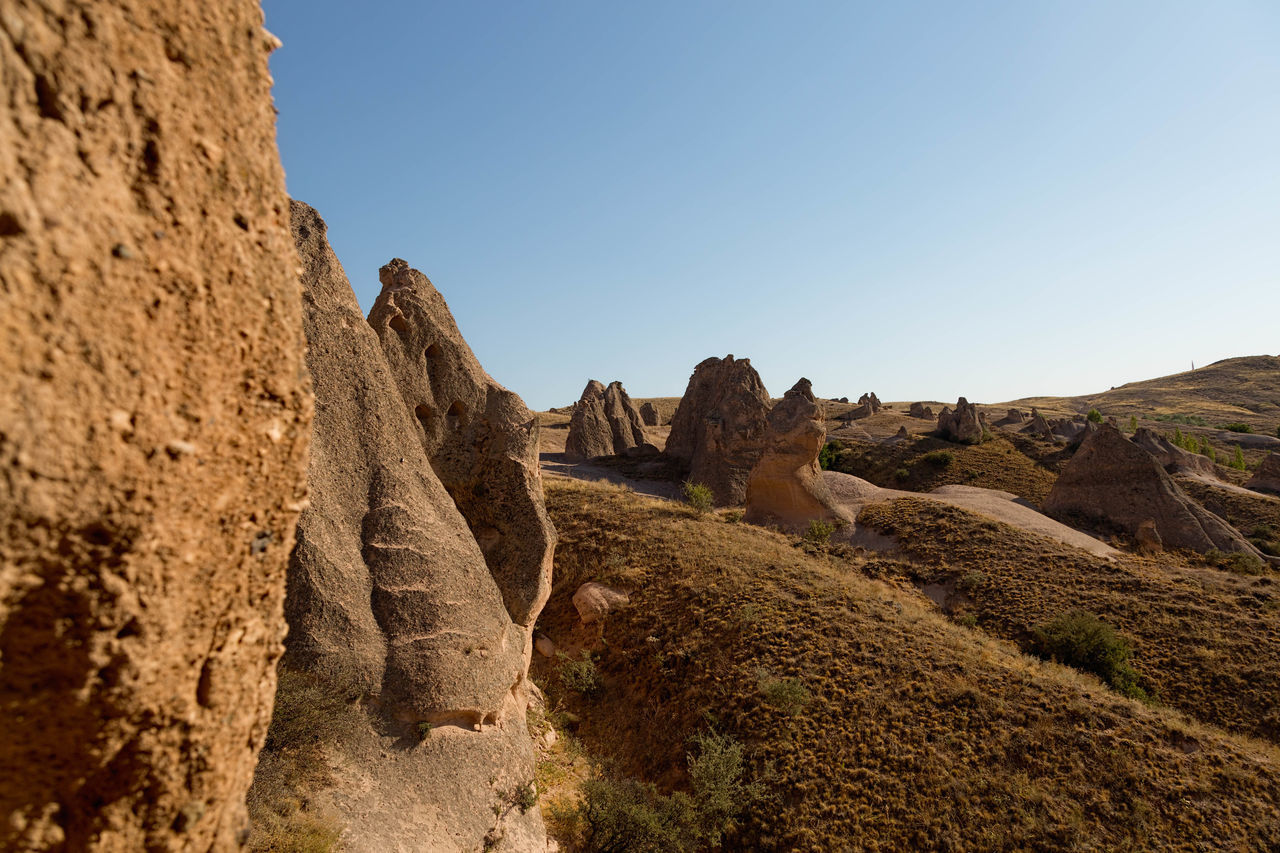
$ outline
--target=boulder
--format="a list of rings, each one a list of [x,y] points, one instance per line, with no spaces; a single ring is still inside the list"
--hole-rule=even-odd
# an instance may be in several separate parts
[[[621,455],[634,448],[647,446],[641,415],[619,381],[614,381],[607,387],[595,380],[590,380],[574,408],[566,441],[566,456],[575,459],[588,459],[605,456]]]
[[[1044,503],[1046,513],[1064,518],[1074,516],[1115,526],[1133,535],[1145,521],[1152,520],[1164,545],[1205,552],[1212,550],[1257,554],[1256,550],[1233,528],[1220,518],[1199,506],[1182,492],[1153,456],[1127,439],[1113,426],[1104,424],[1088,437],[1064,468]]]
[[[1216,466],[1207,456],[1190,452],[1171,443],[1161,435],[1148,428],[1144,427],[1138,429],[1131,439],[1133,443],[1152,455],[1170,473],[1189,473],[1216,476]]]
[[[583,624],[589,624],[602,620],[611,612],[629,603],[629,596],[625,593],[598,582],[588,582],[581,585],[573,595],[572,601]]]
[[[926,406],[920,402],[914,402],[909,408],[909,416],[924,419],[934,419],[935,415],[931,407]]]
[[[757,524],[776,524],[790,528],[802,528],[813,520],[852,520],[836,507],[821,474],[818,456],[827,439],[822,408],[813,395],[810,381],[802,377],[769,412],[764,452],[750,473],[747,490],[745,520]]]
[[[549,595],[555,532],[545,510],[538,459],[539,431],[537,419],[518,395],[504,388],[486,373],[463,338],[443,297],[426,276],[400,259],[394,259],[378,271],[382,290],[367,318],[379,340],[406,409],[414,415],[416,434],[436,476],[449,492],[481,548],[513,622],[530,627]]]
[[[639,407],[640,418],[644,426],[659,426],[659,414],[657,409],[652,402],[646,402]]]
[[[985,422],[975,405],[969,403],[966,398],[960,396],[955,411],[944,408],[938,419],[938,429],[942,436],[949,440],[969,444],[977,444],[983,440],[985,429]]]
[[[770,400],[762,381],[747,359],[736,359],[729,354],[724,359],[708,358],[696,366],[674,417],[665,452],[687,470],[689,480],[709,486],[718,505],[740,504],[745,498],[749,474],[763,452]]]
[[[539,573],[540,527],[533,527],[531,551],[494,550],[494,540],[519,527],[473,528],[436,472],[473,471],[478,497],[508,507],[514,520],[529,509],[520,465],[528,433],[506,434],[503,425],[518,421],[518,398],[486,383],[487,406],[476,406],[469,380],[479,381],[460,336],[435,335],[415,298],[430,299],[436,322],[448,314],[438,294],[423,287],[379,301],[372,325],[365,321],[345,273],[327,242],[325,224],[313,209],[293,203],[293,231],[302,263],[307,360],[318,398],[309,475],[312,505],[302,514],[291,564],[286,611],[289,624],[286,665],[313,674],[343,694],[371,696],[369,728],[349,733],[348,758],[333,771],[334,803],[347,824],[344,843],[352,849],[395,849],[403,837],[454,838],[460,848],[479,849],[488,833],[531,839],[521,849],[534,850],[545,835],[539,812],[494,812],[501,799],[491,780],[527,781],[533,774],[533,749],[525,723],[533,622],[543,597],[534,578],[511,595],[481,549],[486,539],[494,555],[524,554]],[[433,430],[419,407],[439,404],[435,396],[406,396],[387,356],[406,357],[376,333],[386,326],[431,353],[436,388],[460,402],[460,412],[442,414],[448,428],[465,434],[473,429],[491,442],[487,456]],[[443,738],[430,750],[396,750],[394,762],[386,757],[395,738],[418,737],[423,725],[469,730],[468,736]],[[410,797],[416,804],[410,811],[391,806]],[[506,478],[481,476],[495,470]]]
[[[303,357],[300,293],[288,227],[288,201],[276,146],[268,53],[280,43],[265,30],[257,2],[196,3],[179,0],[70,0],[58,3],[0,3],[0,463],[0,849],[16,851],[237,850],[248,824],[244,800],[271,713],[285,626],[282,611],[287,561],[302,504],[312,403]]]
[[[1246,487],[1257,491],[1268,492],[1280,495],[1280,454],[1272,452],[1267,455],[1246,484]]]

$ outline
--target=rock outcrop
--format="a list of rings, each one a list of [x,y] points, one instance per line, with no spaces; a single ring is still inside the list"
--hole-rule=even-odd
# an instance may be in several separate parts
[[[0,850],[234,850],[248,825],[244,799],[271,712],[277,660],[282,650],[285,567],[302,503],[312,402],[303,357],[299,294],[266,60],[278,41],[263,29],[258,3],[236,0],[216,4],[141,0],[3,4],[0,16],[0,447],[0,831]]]
[[[610,613],[628,604],[630,599],[626,593],[597,582],[585,582],[577,589],[572,598],[573,603],[583,624],[589,624],[602,620]]]
[[[1025,413],[1016,408],[1010,408],[1005,416],[994,423],[998,426],[1019,426],[1026,423],[1028,419]]]
[[[909,416],[924,419],[934,419],[935,415],[931,407],[926,406],[920,402],[915,402],[910,405],[909,410]]]
[[[1050,441],[1054,441],[1055,439],[1050,422],[1037,410],[1033,409],[1030,420],[1027,426],[1022,429],[1024,433],[1028,432],[1040,438]]]
[[[646,402],[639,407],[639,413],[644,426],[659,426],[659,414],[657,409],[652,402]]]
[[[1267,455],[1246,484],[1247,488],[1280,495],[1280,453],[1273,453]]]
[[[1200,454],[1190,452],[1173,444],[1161,435],[1148,428],[1143,427],[1138,429],[1131,439],[1133,443],[1153,456],[1168,473],[1186,473],[1216,476],[1216,466],[1209,458]]]
[[[1257,554],[1256,549],[1222,519],[1199,506],[1182,492],[1153,456],[1127,439],[1111,424],[1103,424],[1086,440],[1065,467],[1044,503],[1045,512],[1063,518],[1078,517],[1113,526],[1135,535],[1144,521],[1152,521],[1164,546],[1186,548],[1202,552],[1213,550]]]
[[[986,427],[984,418],[975,405],[969,403],[965,397],[959,397],[955,411],[944,408],[938,419],[938,429],[942,436],[949,440],[969,444],[976,444],[982,442]]]
[[[740,504],[745,498],[747,482],[751,471],[763,452],[770,401],[764,385],[748,359],[736,359],[730,354],[724,358],[708,358],[696,366],[674,417],[665,453],[688,469],[688,479],[711,488],[718,505]]]
[[[596,380],[590,380],[573,410],[566,440],[566,455],[573,459],[588,459],[605,456],[621,455],[630,450],[647,444],[640,413],[619,381],[615,381],[606,387]]]
[[[513,622],[530,627],[549,595],[555,531],[545,511],[538,460],[538,421],[518,395],[501,386],[485,372],[461,334],[443,297],[424,274],[395,258],[378,271],[382,290],[367,319],[378,337],[404,404],[417,420],[416,434],[436,475],[449,492],[481,548]]]
[[[521,419],[523,404],[480,372],[436,291],[395,266],[370,322],[365,322],[345,274],[327,242],[325,224],[312,208],[293,203],[293,231],[302,261],[307,358],[317,398],[310,477],[312,504],[301,517],[289,581],[287,666],[314,673],[344,692],[370,697],[371,728],[354,734],[349,765],[335,773],[336,802],[348,820],[348,843],[355,849],[395,849],[404,837],[452,839],[457,849],[479,849],[487,835],[502,834],[518,849],[540,849],[544,832],[537,810],[494,814],[503,787],[524,783],[532,776],[533,754],[525,724],[532,624],[546,595],[543,555],[551,536],[529,504],[538,498],[536,472],[522,467],[536,430]],[[506,521],[487,514],[479,524],[465,517],[436,470],[474,489],[462,499],[489,499],[512,514]],[[415,352],[431,360],[426,386],[396,382]],[[397,738],[417,740],[424,725],[447,730],[431,748],[408,751],[390,746]],[[410,794],[416,807],[406,811],[386,806]],[[467,447],[462,436],[484,437],[485,447]],[[501,547],[524,530],[533,540]],[[404,346],[378,339],[387,328]]]
[[[802,377],[769,412],[763,454],[750,473],[747,489],[745,521],[758,524],[776,524],[790,528],[802,528],[813,520],[853,520],[837,508],[822,477],[818,457],[826,438],[822,408],[813,395],[810,381]]]

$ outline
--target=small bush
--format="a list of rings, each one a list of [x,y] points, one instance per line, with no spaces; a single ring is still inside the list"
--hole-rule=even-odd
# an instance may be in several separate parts
[[[590,651],[583,649],[580,658],[572,658],[562,652],[557,652],[557,657],[560,661],[558,673],[561,684],[566,688],[574,691],[585,697],[594,696],[601,688],[598,671]]]
[[[425,721],[420,721],[417,725],[417,731],[419,742],[424,741],[429,738],[430,734],[433,729],[433,725],[429,722]]]
[[[1032,651],[1038,655],[1096,675],[1118,692],[1132,698],[1145,699],[1147,694],[1138,684],[1138,673],[1131,667],[1132,647],[1129,641],[1117,633],[1114,628],[1094,615],[1082,610],[1073,610],[1035,628],[1033,632]]]
[[[741,522],[744,516],[743,510],[729,510],[723,513],[723,519],[726,523],[735,524]]]
[[[688,768],[700,839],[713,846],[718,846],[723,835],[735,827],[735,818],[764,798],[764,786],[757,782],[747,782],[744,778],[745,765],[742,745],[729,735],[710,732],[693,736],[693,743],[698,747],[698,754],[687,754]]]
[[[899,482],[903,482],[910,478],[910,471],[906,468],[900,467],[893,472],[894,479]]]
[[[1238,422],[1230,423],[1221,425],[1221,429],[1237,433],[1250,434],[1254,431],[1249,424]]]
[[[818,461],[822,470],[829,470],[837,457],[839,446],[831,442],[827,442],[822,448],[819,453]]]
[[[1128,431],[1135,434],[1138,428],[1138,424],[1136,416],[1131,415],[1129,422],[1129,427]]]
[[[1226,553],[1216,550],[1208,552],[1206,556],[1210,563],[1221,569],[1237,574],[1248,575],[1260,575],[1266,570],[1266,563],[1255,555],[1249,553],[1237,552]]]
[[[710,488],[703,484],[686,481],[682,487],[683,496],[686,502],[698,515],[702,515],[712,510],[714,505],[714,496]]]
[[[1217,453],[1207,438],[1202,436],[1200,440],[1199,451],[1202,455],[1208,457],[1211,461],[1216,463],[1217,459]]]
[[[835,524],[824,521],[820,519],[811,519],[808,528],[804,535],[804,540],[813,544],[821,546],[827,544],[832,534],[836,528]]]
[[[944,468],[950,465],[954,462],[955,457],[952,452],[945,450],[934,450],[923,455],[922,460],[929,465],[939,468]]]
[[[1095,423],[1101,423],[1103,420],[1103,416],[1099,410],[1095,408],[1091,408],[1086,415],[1087,421]]]
[[[1238,444],[1234,449],[1233,458],[1229,464],[1230,467],[1240,470],[1246,470],[1246,466],[1241,447]]]
[[[793,716],[809,703],[812,695],[800,679],[791,677],[776,678],[763,669],[757,673],[760,692],[766,703],[776,708],[787,716]]]

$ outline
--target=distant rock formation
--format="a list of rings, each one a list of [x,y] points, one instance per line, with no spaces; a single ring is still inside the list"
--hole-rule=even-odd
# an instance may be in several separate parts
[[[1013,426],[1025,424],[1028,419],[1024,412],[1016,408],[1010,408],[1004,417],[994,422],[996,426]]]
[[[1133,443],[1149,453],[1170,473],[1189,473],[1216,476],[1216,465],[1207,457],[1197,453],[1192,453],[1173,444],[1159,434],[1148,428],[1144,427],[1138,429],[1131,439]]]
[[[1280,453],[1271,452],[1267,455],[1246,484],[1247,488],[1280,495]]]
[[[640,413],[620,383],[616,380],[606,387],[596,380],[590,380],[573,410],[566,442],[566,456],[576,459],[588,459],[605,456],[622,455],[630,449],[647,445]]]
[[[285,567],[303,502],[312,404],[303,358],[300,296],[266,60],[278,41],[263,29],[259,5],[249,2],[76,1],[54,4],[4,2],[0,16],[0,462],[0,847],[7,851],[234,850],[249,825],[244,800],[271,713],[282,640]]]
[[[935,416],[932,408],[926,406],[920,402],[914,402],[909,408],[909,416],[917,418],[933,420]]]
[[[493,778],[514,786],[532,779],[533,753],[525,723],[532,624],[547,594],[543,552],[549,562],[553,531],[541,528],[539,480],[524,463],[537,435],[520,400],[484,375],[455,328],[440,295],[404,265],[384,266],[384,291],[366,323],[316,211],[295,201],[292,227],[303,267],[307,362],[316,387],[317,406],[310,471],[311,506],[303,514],[289,571],[287,665],[321,675],[345,691],[376,697],[369,710],[376,721],[352,750],[351,766],[334,773],[339,807],[347,811],[352,849],[395,849],[397,837],[454,838],[460,846],[479,849],[487,834],[529,839],[520,849],[536,850],[544,833],[537,809],[495,818]],[[429,750],[398,751],[396,773],[390,773],[382,738],[418,738],[421,724],[457,731]],[[436,795],[421,797],[427,783],[420,781],[412,811],[386,805],[405,795],[396,779],[436,780]],[[484,499],[509,511],[509,519],[480,514],[481,524],[464,517],[463,502],[473,513]],[[436,471],[475,490],[456,503]],[[396,383],[417,355],[424,385]],[[524,530],[530,540],[508,542]]]
[[[975,405],[969,403],[965,397],[959,397],[955,411],[945,407],[938,417],[938,429],[942,436],[949,440],[969,444],[976,444],[982,442],[985,431],[985,421]]]
[[[1182,492],[1153,456],[1127,439],[1112,425],[1104,424],[1085,441],[1064,468],[1044,503],[1045,512],[1063,518],[1076,516],[1109,524],[1135,535],[1143,522],[1151,520],[1165,546],[1186,548],[1202,552],[1213,550],[1257,554],[1256,550],[1233,528],[1220,518],[1199,506]]]
[[[745,521],[758,524],[777,524],[792,528],[802,527],[813,520],[833,520],[852,521],[851,517],[837,508],[822,477],[818,457],[826,438],[822,408],[815,399],[809,380],[802,377],[769,412],[763,453],[750,473],[747,489]]]
[[[696,366],[674,417],[665,453],[688,468],[688,479],[710,487],[718,505],[740,504],[745,498],[748,476],[763,452],[770,398],[758,374],[747,359],[735,359],[729,354],[724,359],[708,358]]]
[[[646,402],[639,407],[639,413],[644,426],[659,426],[659,414],[657,409],[652,402]]]
[[[1022,433],[1028,432],[1040,438],[1050,441],[1054,441],[1055,437],[1053,433],[1052,428],[1047,419],[1037,410],[1033,408],[1028,425],[1023,428]]]
[[[378,271],[383,288],[367,319],[378,337],[406,409],[414,414],[418,427],[415,431],[436,475],[452,497],[479,544],[513,621],[522,626],[530,626],[548,598],[555,533],[544,507],[538,458],[538,421],[518,395],[502,387],[486,373],[463,338],[443,297],[425,276],[400,259],[394,259]]]

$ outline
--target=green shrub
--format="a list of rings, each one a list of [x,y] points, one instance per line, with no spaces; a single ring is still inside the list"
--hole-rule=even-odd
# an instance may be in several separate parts
[[[900,467],[893,472],[894,479],[899,482],[903,482],[910,478],[910,473],[908,469],[904,467]]]
[[[430,734],[433,729],[433,725],[429,722],[425,721],[421,721],[417,723],[417,731],[419,742],[424,741],[429,738]]]
[[[736,510],[729,510],[724,512],[722,518],[726,523],[735,524],[741,522],[744,516],[744,512],[741,510],[734,509]]]
[[[821,546],[827,544],[832,534],[836,529],[835,524],[818,519],[810,520],[808,528],[804,535],[804,540],[813,544]]]
[[[1206,555],[1209,562],[1221,569],[1237,574],[1248,575],[1260,575],[1266,570],[1266,563],[1258,557],[1250,553],[1238,552],[1225,553],[1217,550],[1208,551]]]
[[[1248,424],[1240,422],[1232,422],[1234,423],[1222,424],[1221,429],[1237,433],[1251,434],[1253,431],[1252,427]]]
[[[1095,423],[1100,423],[1103,421],[1103,417],[1099,410],[1095,408],[1091,408],[1086,415],[1088,421]]]
[[[952,464],[955,458],[952,452],[945,450],[935,450],[927,453],[922,456],[922,460],[929,465],[939,468],[944,468]]]
[[[1217,453],[1207,438],[1202,436],[1200,440],[1199,448],[1199,452],[1210,459],[1211,461],[1216,463],[1217,459]]]
[[[1234,449],[1233,458],[1229,465],[1231,467],[1240,470],[1246,470],[1246,466],[1241,447],[1237,444]]]
[[[819,453],[818,461],[822,470],[829,470],[836,459],[839,448],[839,446],[831,442],[827,442],[822,448]]]
[[[758,670],[757,674],[759,690],[766,703],[776,708],[787,716],[793,716],[809,703],[812,697],[808,689],[800,679],[792,677],[775,678],[766,670]]]
[[[1032,651],[1037,655],[1095,674],[1119,693],[1134,698],[1145,699],[1147,694],[1138,684],[1138,673],[1131,667],[1132,647],[1129,641],[1095,615],[1082,610],[1071,610],[1035,628],[1032,637]]]
[[[687,754],[688,771],[701,840],[713,846],[719,845],[723,834],[733,830],[737,817],[764,798],[764,786],[757,782],[747,782],[744,777],[745,767],[742,745],[729,735],[710,732],[696,735],[692,739],[698,750],[698,755]]]
[[[683,496],[686,502],[699,516],[711,511],[714,505],[714,496],[710,488],[703,484],[685,480],[682,487]]]
[[[1136,416],[1131,415],[1129,422],[1129,433],[1136,433],[1138,428],[1138,424]]]
[[[597,693],[601,687],[598,670],[590,651],[583,649],[579,658],[572,658],[562,652],[557,652],[557,658],[561,661],[558,670],[559,680],[564,687],[574,691],[585,697],[589,697]]]

